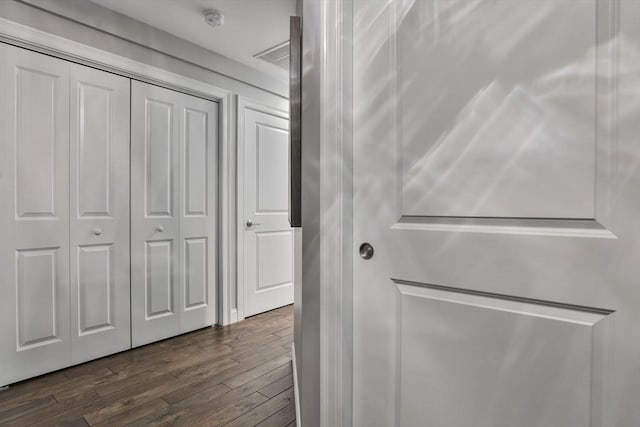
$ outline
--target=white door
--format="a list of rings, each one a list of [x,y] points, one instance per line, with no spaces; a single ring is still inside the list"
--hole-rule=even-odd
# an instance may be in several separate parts
[[[7,384],[68,365],[70,361],[69,290],[69,67],[64,61],[6,45],[0,43],[0,168],[0,317],[0,384]]]
[[[243,204],[243,242],[242,265],[244,296],[244,316],[249,316],[293,303],[293,231],[288,222],[288,188],[289,124],[287,119],[278,116],[246,107],[242,112],[244,121],[242,138],[244,143]]]
[[[215,323],[215,256],[216,204],[217,104],[151,85],[132,81],[132,173],[131,240],[132,262],[132,344],[138,346],[187,331]]]
[[[633,0],[412,1],[356,0],[354,7],[354,232],[353,405],[355,426],[562,426],[640,426],[640,341],[637,334],[640,323],[640,227],[640,2]]]
[[[137,346],[178,334],[180,330],[178,309],[180,305],[178,252],[179,248],[178,212],[179,196],[179,94],[159,87],[132,81],[131,94],[131,298],[132,345]]]
[[[130,79],[75,64],[70,64],[70,165],[70,255],[72,363],[79,363],[130,348],[130,268],[129,245],[129,129]]]
[[[216,322],[216,297],[217,211],[217,174],[218,130],[217,124],[219,104],[183,94],[180,107],[180,206],[179,217],[180,265],[181,271],[180,282],[182,301],[180,312],[180,333],[212,325]]]

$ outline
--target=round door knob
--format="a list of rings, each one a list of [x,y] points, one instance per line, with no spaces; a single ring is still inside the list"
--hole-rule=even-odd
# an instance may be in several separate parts
[[[100,236],[102,234],[102,230],[100,228],[96,228],[93,230],[93,234],[97,236]]]
[[[255,223],[251,220],[247,220],[246,223],[247,228],[250,228],[254,226],[260,225],[260,223]]]
[[[374,254],[374,249],[372,245],[368,243],[365,242],[360,245],[359,252],[360,255],[362,259],[368,260],[372,258]]]
[[[160,225],[156,227],[156,231],[158,232],[162,232],[164,231],[164,227],[161,225]]]

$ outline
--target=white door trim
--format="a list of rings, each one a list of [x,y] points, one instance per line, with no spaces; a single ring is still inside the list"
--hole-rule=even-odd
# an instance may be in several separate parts
[[[320,426],[325,427],[350,427],[352,423],[352,269],[354,253],[352,235],[353,172],[352,85],[352,44],[353,0],[322,1],[320,30],[323,49],[320,56],[320,218]]]
[[[289,112],[239,95],[237,97],[237,165],[236,210],[237,214],[236,219],[236,236],[237,282],[236,307],[231,306],[230,317],[230,324],[244,319],[244,220],[244,171],[245,163],[244,159],[245,145],[244,137],[245,115],[244,113],[247,109],[271,115],[289,120]]]
[[[218,102],[220,114],[219,127],[221,145],[219,155],[220,198],[219,199],[220,225],[219,230],[220,240],[218,283],[221,287],[217,286],[219,313],[217,323],[228,324],[231,317],[230,296],[235,284],[234,268],[236,264],[235,254],[231,249],[235,243],[233,232],[234,211],[233,196],[235,189],[235,177],[233,168],[236,153],[230,143],[231,104],[232,98],[231,91],[193,79],[77,42],[20,24],[0,17],[0,42],[4,42],[110,72]]]

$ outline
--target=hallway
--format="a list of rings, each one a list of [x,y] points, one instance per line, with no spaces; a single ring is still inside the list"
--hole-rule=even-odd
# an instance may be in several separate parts
[[[71,425],[75,426],[98,425],[154,425],[295,426],[295,413],[291,361],[291,346],[293,330],[293,306],[286,306],[229,326],[207,328],[15,384],[8,390],[0,392],[0,424],[20,426],[29,425]]]

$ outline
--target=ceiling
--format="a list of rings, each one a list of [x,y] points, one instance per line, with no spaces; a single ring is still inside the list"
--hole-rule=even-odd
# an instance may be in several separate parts
[[[263,60],[253,58],[254,55],[289,40],[289,17],[296,14],[296,0],[90,0],[95,3],[123,14],[240,62],[281,80],[285,80],[289,77],[286,71]],[[224,25],[220,27],[212,27],[206,24],[202,11],[207,9],[216,9],[224,13]]]

